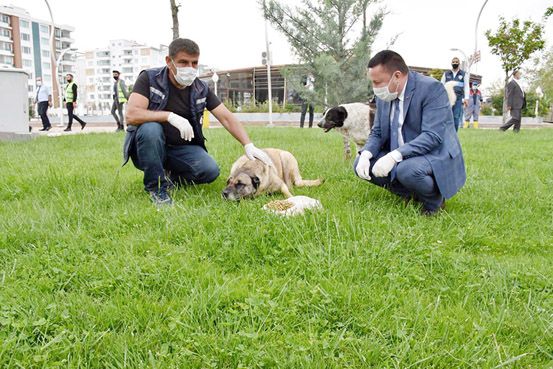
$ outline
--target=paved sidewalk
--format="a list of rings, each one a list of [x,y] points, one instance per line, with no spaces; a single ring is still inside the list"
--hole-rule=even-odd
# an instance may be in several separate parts
[[[32,131],[33,136],[42,135],[53,137],[64,135],[91,133],[115,133],[116,125],[112,118],[110,121],[108,116],[101,116],[99,117],[83,117],[87,122],[86,128],[81,131],[80,124],[75,124],[71,132],[62,132],[65,127],[59,127],[55,121],[55,117],[51,117],[52,125],[52,129],[47,132],[39,132],[42,127],[40,120],[35,120],[31,121]],[[236,113],[237,118],[246,126],[256,126],[260,127],[268,125],[268,114],[258,113],[246,114],[248,113]],[[299,113],[288,113],[286,114],[275,114],[273,117],[273,123],[275,127],[299,127]],[[500,116],[480,116],[480,128],[485,129],[498,129],[502,124]],[[553,128],[553,123],[539,122],[532,118],[523,118],[522,125],[522,129],[537,128]],[[221,128],[220,123],[211,115],[210,124],[210,128]],[[314,128],[319,129],[315,126],[321,118],[321,114],[315,114]]]

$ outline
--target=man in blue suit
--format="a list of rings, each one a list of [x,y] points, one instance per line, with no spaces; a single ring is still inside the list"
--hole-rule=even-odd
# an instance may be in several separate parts
[[[373,128],[364,147],[354,163],[354,170],[359,177],[385,188],[407,200],[414,200],[422,203],[422,214],[427,215],[435,215],[445,204],[445,200],[456,194],[466,181],[466,175],[462,151],[454,126],[452,111],[445,88],[438,80],[410,71],[402,57],[394,51],[385,50],[378,53],[369,61],[368,72],[377,100],[377,111]]]

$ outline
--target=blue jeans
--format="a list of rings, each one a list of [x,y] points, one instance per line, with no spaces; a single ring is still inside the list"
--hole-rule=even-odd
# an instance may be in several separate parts
[[[396,171],[396,177],[393,181],[390,174],[386,177],[375,177],[372,173],[373,167],[377,160],[387,154],[387,152],[381,152],[370,160],[370,171],[371,177],[370,182],[376,185],[387,189],[391,192],[405,199],[409,199],[413,198],[422,203],[425,210],[433,211],[438,210],[444,200],[436,184],[430,162],[423,156],[418,156],[406,159],[397,164]],[[356,167],[359,160],[359,155],[354,162],[354,171],[357,176]]]
[[[455,130],[458,131],[461,122],[463,117],[463,105],[462,98],[457,98],[456,102],[455,103],[452,107],[452,109],[454,121]]]
[[[144,172],[144,185],[146,191],[153,191],[166,190],[168,185],[166,171],[170,173],[170,179],[177,184],[193,184],[211,183],[219,176],[220,172],[216,162],[202,147],[194,145],[167,145],[162,125],[156,122],[149,122],[139,126],[136,132],[134,149],[130,153],[134,166]]]

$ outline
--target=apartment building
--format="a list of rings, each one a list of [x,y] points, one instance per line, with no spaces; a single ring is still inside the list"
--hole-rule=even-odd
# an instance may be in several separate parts
[[[34,18],[27,10],[14,6],[0,6],[0,67],[12,67],[24,69],[28,74],[29,82],[28,87],[30,99],[34,97],[36,89],[35,83],[36,77],[42,77],[45,83],[55,87],[54,80],[56,73],[56,65],[52,61],[52,55],[56,61],[63,49],[71,49],[74,42],[71,35],[75,28],[67,25],[55,24],[54,37],[55,51],[50,43],[51,29],[51,22]],[[60,71],[62,75],[75,72],[75,61],[71,52],[67,52],[60,61]],[[57,89],[53,93],[57,97]]]
[[[158,47],[153,47],[129,40],[120,39],[110,41],[108,47],[86,51],[77,57],[77,75],[76,80],[82,90],[80,100],[90,114],[102,114],[109,110],[113,101],[112,91],[113,85],[112,70],[119,70],[122,78],[128,87],[132,87],[140,72],[145,69],[165,65],[165,57],[168,53],[168,46],[162,45]]]

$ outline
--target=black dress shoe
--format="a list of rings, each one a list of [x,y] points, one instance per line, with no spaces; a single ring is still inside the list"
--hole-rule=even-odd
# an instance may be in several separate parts
[[[81,129],[82,131],[85,127],[87,123],[81,123]]]
[[[65,132],[71,131],[71,127],[67,127],[67,128],[62,131],[66,131]]]
[[[49,129],[47,128],[41,128],[43,129],[39,129],[39,131],[46,131]]]

